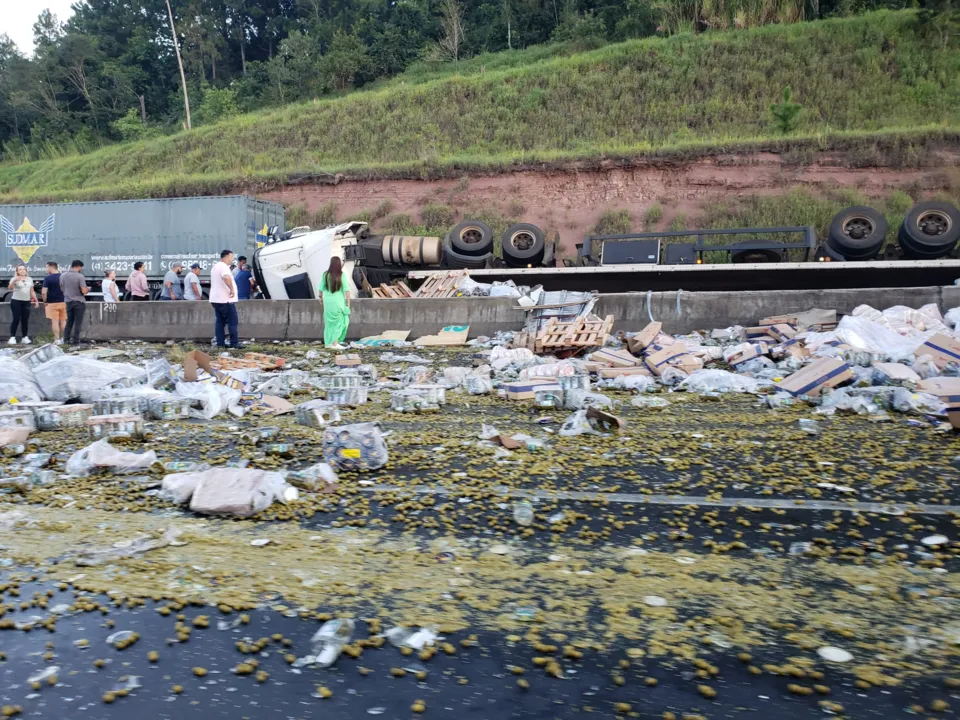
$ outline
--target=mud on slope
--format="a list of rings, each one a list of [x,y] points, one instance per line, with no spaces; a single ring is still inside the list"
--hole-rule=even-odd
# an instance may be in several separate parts
[[[960,153],[944,149],[925,167],[852,167],[851,159],[835,153],[821,153],[800,164],[788,155],[765,152],[746,155],[725,154],[680,161],[648,162],[631,166],[525,170],[493,175],[431,180],[346,180],[337,184],[292,186],[260,193],[258,197],[305,209],[309,216],[334,211],[339,221],[365,213],[376,217],[374,228],[390,228],[391,216],[408,215],[414,225],[431,226],[427,214],[441,205],[457,218],[490,215],[536,223],[549,232],[559,232],[564,253],[573,254],[574,244],[593,231],[605,211],[628,211],[634,231],[644,229],[693,228],[709,208],[742,198],[784,195],[800,187],[815,195],[861,196],[879,200],[901,190],[916,200],[944,194],[955,195],[960,185]]]

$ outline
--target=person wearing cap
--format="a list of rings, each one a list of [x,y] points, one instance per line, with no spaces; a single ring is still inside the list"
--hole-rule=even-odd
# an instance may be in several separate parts
[[[179,261],[172,264],[170,269],[165,275],[159,299],[162,300],[181,300],[183,295],[180,278],[179,276],[183,266]]]
[[[202,291],[199,276],[201,269],[200,263],[193,263],[184,280],[183,300],[194,301],[202,300]]]

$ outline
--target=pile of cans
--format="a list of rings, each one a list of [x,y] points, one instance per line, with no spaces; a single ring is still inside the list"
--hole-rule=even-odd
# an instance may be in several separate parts
[[[141,412],[141,400],[139,397],[125,396],[114,396],[112,397],[98,399],[93,401],[94,411],[96,415],[114,415],[135,414]]]
[[[439,411],[440,407],[437,403],[429,401],[428,397],[412,388],[395,391],[391,393],[391,410],[398,412],[418,412]]]
[[[315,428],[321,428],[340,421],[340,413],[337,405],[333,403],[321,403],[316,401],[297,406],[295,410],[296,423]]]
[[[144,427],[143,417],[137,413],[130,413],[126,414],[115,414],[95,415],[88,418],[85,422],[92,440],[116,437],[138,437],[143,435]]]
[[[334,404],[352,407],[367,403],[368,398],[368,389],[365,387],[355,386],[353,387],[348,387],[330,388],[326,390],[326,400]]]
[[[156,397],[149,399],[147,412],[150,418],[156,420],[173,420],[189,418],[191,402],[190,398],[170,397]]]
[[[74,427],[81,427],[93,414],[94,406],[90,404],[61,405],[41,408],[35,411],[37,428],[41,430],[51,430]]]

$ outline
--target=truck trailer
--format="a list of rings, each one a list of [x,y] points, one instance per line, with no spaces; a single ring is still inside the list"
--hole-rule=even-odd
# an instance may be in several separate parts
[[[0,205],[0,226],[6,254],[0,269],[0,287],[5,301],[9,292],[7,284],[18,264],[25,264],[32,278],[42,280],[47,262],[55,260],[64,271],[75,258],[84,262],[84,274],[96,293],[106,270],[115,270],[122,289],[135,263],[142,260],[152,292],[158,294],[165,274],[176,261],[182,263],[185,271],[194,263],[201,265],[201,284],[208,287],[210,267],[219,260],[222,249],[231,249],[238,255],[252,257],[258,247],[266,244],[268,232],[282,233],[284,229],[284,207],[278,203],[257,200],[244,195],[25,205]]]

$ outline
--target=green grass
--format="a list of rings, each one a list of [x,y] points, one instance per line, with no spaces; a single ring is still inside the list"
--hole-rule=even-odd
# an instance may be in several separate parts
[[[292,178],[333,172],[357,179],[380,177],[456,177],[475,172],[496,172],[524,166],[584,162],[632,162],[641,157],[680,159],[749,148],[785,153],[798,161],[821,149],[852,151],[862,164],[923,161],[933,144],[956,146],[960,133],[960,53],[915,37],[912,11],[876,13],[853,18],[739,31],[626,42],[567,57],[544,57],[522,66],[505,59],[504,68],[466,76],[455,75],[406,84],[392,83],[383,89],[242,116],[212,126],[153,140],[107,148],[85,155],[0,167],[0,201],[82,200],[214,193],[281,185]],[[804,121],[795,136],[778,137],[767,109],[787,85],[804,108]]]

